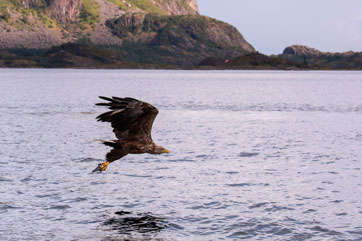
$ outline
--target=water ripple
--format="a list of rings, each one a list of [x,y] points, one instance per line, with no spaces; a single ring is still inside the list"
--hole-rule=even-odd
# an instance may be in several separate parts
[[[131,212],[123,211],[119,211],[114,214],[119,216],[111,218],[103,223],[103,225],[108,226],[115,230],[120,234],[128,234],[137,233],[144,234],[156,232],[159,232],[169,225],[164,218],[155,216],[151,213],[140,213],[134,214]],[[177,227],[174,224],[173,227]]]

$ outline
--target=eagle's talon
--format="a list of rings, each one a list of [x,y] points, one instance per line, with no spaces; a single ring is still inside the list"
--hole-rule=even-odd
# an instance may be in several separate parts
[[[97,171],[102,172],[106,170],[109,164],[109,162],[104,162],[99,164],[98,164],[97,168],[94,169],[92,173],[97,172]]]

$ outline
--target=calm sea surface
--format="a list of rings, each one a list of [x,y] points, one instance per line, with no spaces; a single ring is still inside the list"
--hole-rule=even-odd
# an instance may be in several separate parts
[[[0,240],[241,240],[362,240],[362,72],[184,71],[94,70],[44,70],[0,69]],[[154,124],[153,137],[155,142],[171,150],[171,155],[130,155],[111,164],[105,174],[90,174],[109,149],[93,140],[114,138],[109,124],[96,122],[95,117],[106,109],[94,105],[100,96],[129,96],[149,102],[159,108],[160,112]]]

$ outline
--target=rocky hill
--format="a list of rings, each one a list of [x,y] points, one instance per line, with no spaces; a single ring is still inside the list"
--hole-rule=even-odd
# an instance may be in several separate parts
[[[323,52],[313,48],[306,46],[297,45],[293,45],[284,49],[283,53],[278,57],[285,59],[301,64],[309,66],[313,66],[322,69],[353,69],[358,70],[362,69],[362,52],[355,52],[351,51],[342,53]]]
[[[286,47],[283,52],[283,55],[302,56],[318,56],[323,54],[324,53],[318,50],[307,46],[299,45],[291,45],[293,46]]]
[[[130,61],[163,64],[183,64],[197,63],[204,58],[214,54],[217,58],[235,57],[245,53],[253,52],[254,48],[250,45],[234,27],[211,18],[199,15],[197,0],[0,0],[0,49],[46,49],[68,43],[86,43],[101,47],[120,48],[124,58]]]

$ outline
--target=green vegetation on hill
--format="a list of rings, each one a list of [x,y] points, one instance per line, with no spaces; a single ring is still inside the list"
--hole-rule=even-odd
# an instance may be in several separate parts
[[[26,20],[31,16],[34,16],[44,24],[47,28],[52,28],[58,25],[59,29],[61,27],[57,22],[57,21],[50,16],[48,8],[51,2],[50,0],[33,0],[27,3],[30,5],[26,5],[27,2],[20,0],[0,0],[0,21],[3,20],[11,25],[15,26],[19,29],[18,25],[26,25],[30,22]],[[99,8],[98,3],[94,0],[80,0],[82,3],[82,7],[78,18],[75,24],[82,28],[89,26],[94,27],[95,23],[99,22]],[[9,14],[9,9],[14,10],[23,16],[19,19],[23,22],[21,24],[16,18],[14,22],[10,21],[12,17],[10,13]]]
[[[154,14],[165,14],[165,12],[164,12],[158,7],[150,0],[130,0],[129,2],[133,5],[147,12],[147,13]]]
[[[56,25],[56,21],[47,15],[47,7],[49,3],[49,0],[42,0],[32,1],[33,5],[29,6],[29,8],[25,8],[22,4],[23,2],[20,0],[1,0],[0,5],[0,21],[3,20],[9,24],[16,27],[18,30],[22,30],[23,27],[29,25],[29,17],[34,16],[40,20],[47,28],[52,28]],[[10,8],[16,11],[23,16],[18,19],[13,19],[10,13]]]
[[[139,9],[146,11],[147,13],[156,14],[166,14],[165,12],[158,7],[150,0],[127,0],[127,2],[125,2],[122,0],[108,0],[111,2],[119,6],[120,9],[125,11],[134,10],[138,8]]]
[[[98,3],[94,0],[81,0],[83,5],[79,16],[82,21],[83,22],[90,25],[90,26],[94,27],[96,22],[99,22],[99,8]]]
[[[11,18],[11,16],[8,12],[6,8],[1,9],[0,7],[0,21],[3,20],[7,22],[9,22]]]

